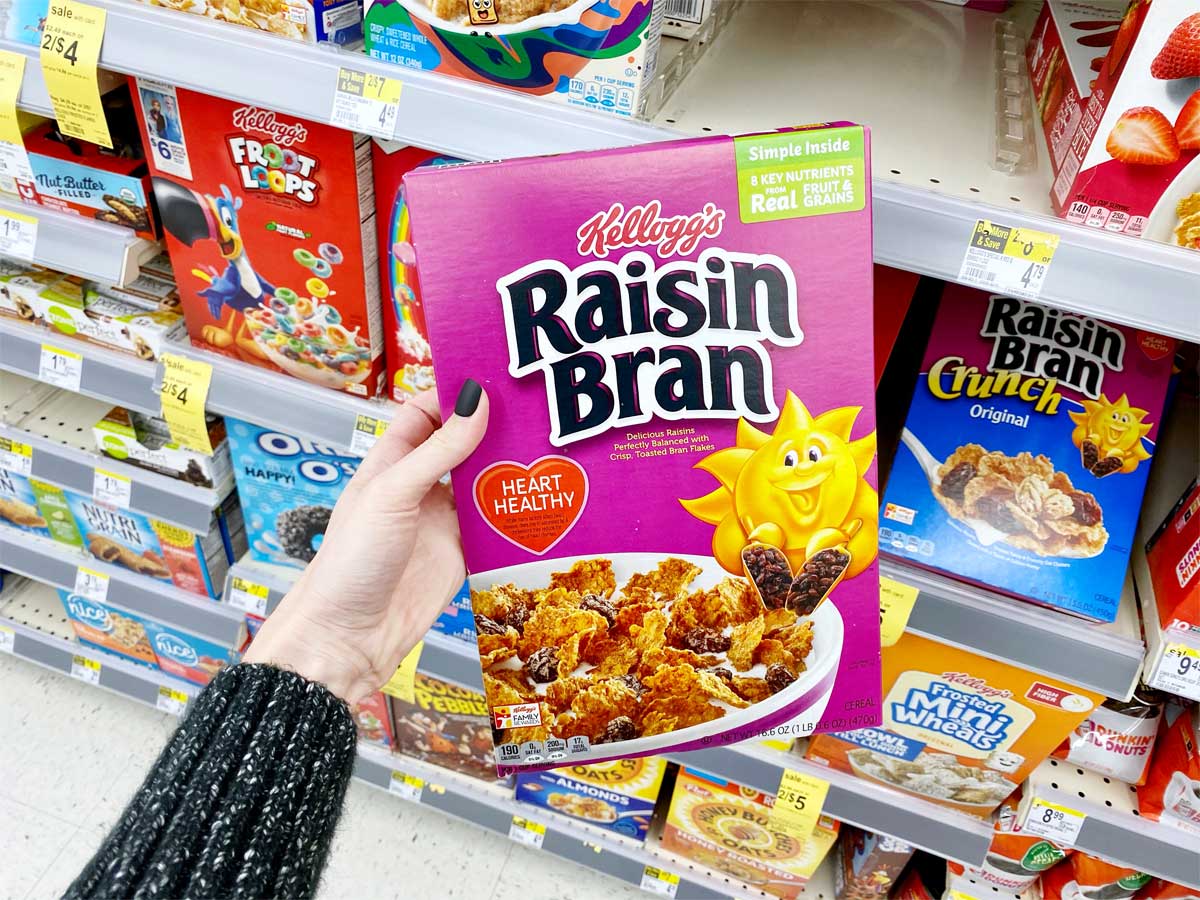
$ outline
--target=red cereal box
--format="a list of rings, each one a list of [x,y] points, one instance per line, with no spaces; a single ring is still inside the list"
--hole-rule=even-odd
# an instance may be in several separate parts
[[[1146,550],[1147,563],[1160,621],[1164,628],[1184,627],[1200,629],[1200,524],[1200,484],[1194,481],[1150,540]]]
[[[374,195],[370,172],[370,139],[329,126],[154,82],[137,79],[134,94],[145,127],[156,196],[191,341],[213,352],[361,396],[374,396],[380,389],[383,350],[374,226]]]

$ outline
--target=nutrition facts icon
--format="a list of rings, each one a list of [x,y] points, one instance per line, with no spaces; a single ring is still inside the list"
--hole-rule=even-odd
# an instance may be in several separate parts
[[[568,739],[568,747],[569,751],[572,755],[587,752],[590,748],[590,740],[584,736],[575,736]]]
[[[557,738],[548,738],[545,742],[545,753],[547,759],[553,761],[565,758],[567,754],[567,741]]]
[[[544,761],[546,759],[544,743],[538,741],[529,741],[520,745],[520,758],[522,762],[533,763]]]
[[[495,750],[497,759],[499,763],[512,762],[516,762],[520,760],[520,746],[514,743],[507,743],[496,746]]]

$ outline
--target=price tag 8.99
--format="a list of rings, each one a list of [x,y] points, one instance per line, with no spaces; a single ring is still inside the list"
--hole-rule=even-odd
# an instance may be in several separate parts
[[[1074,847],[1086,819],[1085,814],[1071,808],[1050,802],[1039,797],[1035,797],[1030,804],[1022,826],[1024,832],[1049,839],[1060,847]]]

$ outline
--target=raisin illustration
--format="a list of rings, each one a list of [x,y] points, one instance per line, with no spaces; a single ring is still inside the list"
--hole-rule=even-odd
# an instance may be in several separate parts
[[[1073,491],[1070,496],[1074,507],[1071,519],[1085,526],[1092,526],[1100,523],[1102,519],[1102,510],[1093,494],[1081,491]]]
[[[506,633],[506,627],[502,624],[484,615],[478,614],[474,616],[477,632],[481,634],[501,635]]]
[[[787,667],[780,663],[774,663],[767,668],[765,679],[768,687],[772,693],[777,693],[796,681],[796,676]]]
[[[770,609],[784,607],[792,580],[791,568],[787,558],[780,549],[764,544],[756,543],[745,548],[742,552],[743,565],[747,574],[756,587],[764,606]]]
[[[681,642],[685,648],[699,654],[721,653],[729,650],[731,643],[731,638],[714,629],[703,626],[696,626],[682,636]]]
[[[558,654],[557,648],[551,647],[543,647],[531,654],[525,665],[530,677],[534,682],[545,683],[553,681],[557,678],[559,673]]]
[[[603,735],[596,738],[596,743],[608,743],[629,740],[638,737],[638,729],[633,720],[627,716],[617,716],[609,721],[606,726]]]
[[[614,626],[615,622],[616,612],[615,606],[607,599],[596,594],[586,594],[580,604],[580,609],[596,612],[604,618],[610,628]]]
[[[1098,478],[1102,478],[1116,472],[1122,467],[1123,463],[1121,458],[1114,456],[1107,456],[1096,463],[1091,469],[1092,474]]]
[[[636,675],[632,674],[627,674],[613,678],[613,681],[623,684],[635,692],[640,696],[644,693],[645,689]]]
[[[800,574],[792,584],[787,600],[787,607],[801,615],[810,615],[831,590],[833,585],[849,563],[850,557],[846,552],[832,548],[818,552],[805,562]]]
[[[1089,440],[1084,440],[1081,446],[1081,459],[1083,467],[1090,472],[1094,468],[1099,460],[1099,451],[1097,446]]]
[[[505,617],[504,624],[509,627],[513,628],[519,632],[523,633],[524,626],[529,617],[529,609],[523,604],[517,602],[508,612]]]
[[[976,476],[976,467],[971,462],[962,462],[952,468],[941,481],[941,492],[947,497],[959,502],[963,501],[964,491],[967,483]]]

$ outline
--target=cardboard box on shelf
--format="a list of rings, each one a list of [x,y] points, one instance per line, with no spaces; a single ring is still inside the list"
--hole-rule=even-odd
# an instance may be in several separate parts
[[[666,760],[656,757],[641,757],[565,767],[532,773],[518,773],[515,786],[515,799],[603,828],[644,841],[652,817],[667,766]]]
[[[966,650],[906,631],[896,643],[883,649],[884,722],[879,726],[813,736],[806,755],[811,760],[969,814],[986,817],[1017,789],[1026,776],[1103,700],[1102,696]]]
[[[1075,851],[1041,837],[1027,834],[1020,829],[1018,811],[1021,794],[1020,789],[1004,801],[997,813],[992,840],[982,866],[966,866],[952,861],[947,864],[951,876],[970,879],[991,889],[993,893],[1023,895],[1037,883],[1042,873],[1059,864]]]
[[[769,816],[775,800],[773,796],[689,767],[682,767],[677,777],[662,835],[661,847],[707,867],[726,873],[750,887],[786,900],[795,900],[836,841],[839,824],[823,815],[811,834],[804,835],[780,828]]]
[[[225,646],[163,623],[150,619],[144,619],[144,625],[160,669],[167,673],[199,685],[207,685],[224,666],[235,664],[239,657],[238,648]]]
[[[0,525],[13,527],[24,532],[50,537],[48,522],[38,506],[36,496],[28,478],[22,474],[5,468],[0,468]]]
[[[1172,824],[1196,833],[1200,833],[1200,704],[1181,710],[1177,709],[1163,719],[1145,784],[1137,788],[1139,812],[1143,817]]]
[[[290,374],[308,382],[362,396],[377,395],[383,376],[383,345],[369,139],[335,127],[146,80],[135,81],[134,97],[155,152],[151,159],[154,187],[189,334],[194,345],[260,367]],[[156,110],[172,122],[174,138],[154,138]],[[222,135],[217,149],[204,142],[210,134]]]
[[[376,691],[352,707],[352,714],[360,740],[385,749],[392,749],[394,742],[386,694]]]
[[[393,695],[388,700],[396,752],[454,771],[490,782],[500,780],[492,756],[492,733],[485,700],[482,694],[428,676],[418,672],[414,681],[414,702],[409,702]]]
[[[59,588],[58,593],[65,612],[80,643],[107,651],[144,666],[158,668],[157,659],[147,633],[147,619],[104,602],[97,601]]]
[[[366,50],[372,57],[403,66],[445,74],[542,97],[549,101],[626,116],[641,116],[656,67],[663,12],[663,0],[577,0],[571,4],[547,0],[484,0],[474,3],[451,0],[365,0],[364,26]]]
[[[875,900],[886,897],[915,851],[912,846],[898,839],[844,824],[840,829],[839,858],[834,864],[835,896],[840,900]]]
[[[210,455],[182,447],[173,441],[164,419],[120,407],[114,407],[91,428],[97,450],[109,457],[170,476],[194,485],[214,489],[222,496],[228,495],[234,484],[232,464],[223,418],[211,414],[206,417],[208,436],[214,452]]]
[[[1146,549],[1146,557],[1160,623],[1163,628],[1182,627],[1200,629],[1200,483],[1193,481],[1162,524],[1151,538]]]

